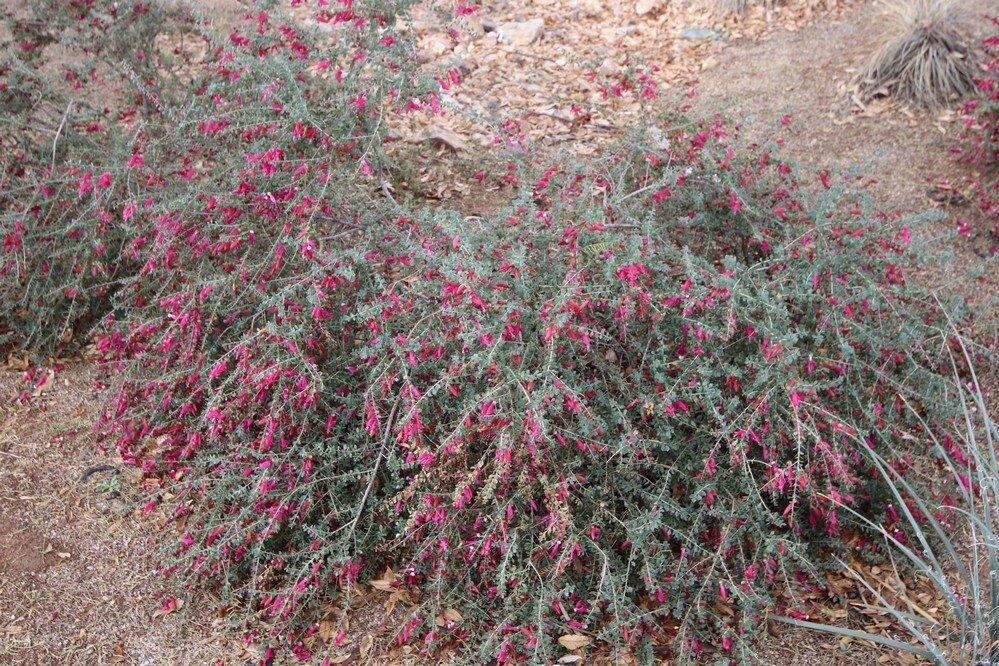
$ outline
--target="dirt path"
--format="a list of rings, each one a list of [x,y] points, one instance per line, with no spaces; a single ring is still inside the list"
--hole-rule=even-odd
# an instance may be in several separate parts
[[[95,449],[88,430],[98,412],[99,398],[91,389],[97,376],[92,368],[77,365],[59,373],[52,388],[22,404],[14,399],[22,389],[19,372],[0,373],[0,664],[206,664],[222,659],[229,664],[243,664],[255,657],[222,631],[224,620],[186,608],[164,615],[158,612],[161,581],[155,567],[157,521],[134,515],[142,493],[127,474],[97,473],[81,482],[82,471],[105,461]],[[785,112],[792,116],[793,131],[786,132],[788,152],[806,169],[862,167],[879,180],[872,191],[895,208],[921,209],[927,206],[927,181],[960,177],[947,149],[954,127],[924,113],[911,116],[900,110],[855,114],[842,88],[853,68],[874,48],[880,28],[879,10],[868,4],[794,32],[780,30],[764,41],[737,40],[721,51],[714,66],[703,73],[695,103],[699,111],[722,110],[743,120],[750,136],[769,137]],[[760,650],[760,664],[864,664],[893,657],[856,643],[845,645],[805,632],[781,631]],[[936,279],[949,280],[977,257],[970,242],[953,244],[956,258]],[[999,0],[959,0],[966,9],[999,14]],[[930,228],[941,232],[953,224],[952,218]]]
[[[50,665],[59,664],[207,664],[224,655],[238,655],[230,639],[212,635],[212,617],[182,610],[165,616],[158,612],[161,579],[156,570],[155,520],[135,518],[133,511],[143,492],[124,474],[96,472],[83,482],[82,472],[101,463],[114,462],[98,453],[89,431],[99,412],[99,398],[94,391],[95,369],[80,364],[58,373],[50,389],[20,405],[16,399],[23,388],[20,372],[0,373],[0,664]]]

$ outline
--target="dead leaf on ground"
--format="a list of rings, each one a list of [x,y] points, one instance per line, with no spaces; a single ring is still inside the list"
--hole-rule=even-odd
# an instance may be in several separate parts
[[[387,615],[391,615],[398,603],[410,604],[413,600],[408,590],[400,589],[395,589],[390,594],[385,604],[385,611]]]
[[[393,585],[395,581],[395,574],[391,568],[387,568],[380,578],[370,581],[370,586],[376,589],[387,592],[392,592],[394,589]]]
[[[319,625],[318,634],[322,641],[328,643],[332,638],[335,626],[331,620],[328,619],[320,621]]]
[[[592,638],[588,636],[580,634],[570,634],[559,637],[558,642],[568,650],[575,650],[580,649],[588,645],[592,642]]]
[[[360,644],[359,653],[362,659],[366,657],[371,651],[373,647],[374,643],[374,636],[371,634],[367,634],[362,640]]]
[[[124,662],[129,658],[125,651],[123,644],[118,644],[115,648],[110,658],[110,663],[120,663]]]

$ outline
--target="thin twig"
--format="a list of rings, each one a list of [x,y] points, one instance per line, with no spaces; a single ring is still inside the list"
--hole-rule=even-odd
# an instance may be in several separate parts
[[[52,146],[51,167],[54,170],[56,158],[57,143],[67,120],[72,106],[74,102],[70,100],[63,115],[62,119],[54,137]]]
[[[395,419],[401,399],[401,392],[397,397],[385,426],[378,456],[370,476],[369,481],[359,503],[356,513],[347,528],[350,533],[347,538],[352,536],[359,521],[375,481],[381,464],[385,456],[389,436],[391,435]]]

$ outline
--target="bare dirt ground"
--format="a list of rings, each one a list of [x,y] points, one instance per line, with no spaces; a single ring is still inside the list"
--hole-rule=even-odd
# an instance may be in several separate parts
[[[0,372],[0,664],[246,664],[258,656],[225,630],[225,621],[198,608],[185,607],[166,614],[160,611],[162,580],[156,569],[158,521],[137,516],[143,492],[128,473],[96,472],[84,481],[81,475],[94,465],[118,462],[97,452],[90,431],[101,402],[92,388],[98,376],[94,367],[79,363],[57,373],[49,389],[22,402],[16,399],[24,390],[18,371]],[[888,206],[919,211],[930,204],[925,191],[934,181],[959,179],[963,174],[947,153],[954,126],[949,118],[884,106],[862,109],[850,101],[845,85],[852,71],[875,46],[883,23],[878,8],[871,3],[842,9],[802,27],[776,28],[759,40],[754,30],[723,45],[696,47],[711,66],[684,69],[684,77],[698,77],[695,109],[702,112],[721,111],[742,119],[750,137],[769,137],[783,114],[791,114],[792,131],[786,131],[788,152],[804,169],[859,167],[878,180],[871,191]],[[788,665],[898,663],[899,656],[864,644],[838,641],[799,630],[778,629],[760,649],[758,663]],[[963,268],[979,259],[973,238],[946,241],[956,257],[930,278],[942,284],[965,279]],[[622,18],[623,39],[670,29],[654,16]],[[493,7],[501,19],[531,19],[530,2]],[[959,0],[968,11],[999,14],[999,0]],[[948,210],[946,218],[929,227],[930,234],[947,231],[961,210]],[[538,98],[552,131],[566,123],[547,114],[558,112]],[[451,57],[451,50],[427,42],[435,57]],[[552,19],[550,3],[539,3],[537,14]],[[367,650],[368,663],[388,663]],[[585,24],[590,3],[579,3]],[[484,86],[495,75],[480,72]],[[571,26],[561,25],[552,35],[560,35]],[[362,660],[352,651],[348,664]],[[504,48],[493,43],[488,53]]]
[[[0,375],[0,540],[0,663],[45,666],[52,664],[207,664],[225,654],[238,655],[229,637],[213,634],[210,618],[185,609],[163,616],[157,598],[163,582],[156,569],[155,521],[134,516],[141,492],[126,475],[100,471],[83,480],[81,475],[92,466],[115,461],[99,454],[89,431],[99,413],[99,398],[93,388],[97,374],[93,367],[79,363],[57,374],[49,389],[19,405],[16,397],[25,389],[19,372],[6,371]]]

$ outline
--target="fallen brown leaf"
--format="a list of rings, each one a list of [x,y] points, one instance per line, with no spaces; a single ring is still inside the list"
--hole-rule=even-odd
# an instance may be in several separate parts
[[[592,641],[591,637],[580,634],[571,634],[567,635],[564,635],[558,638],[559,643],[568,650],[576,650],[589,645]]]

